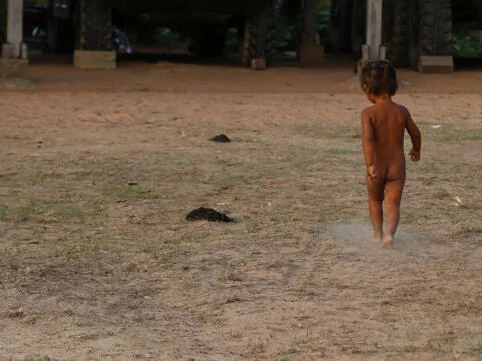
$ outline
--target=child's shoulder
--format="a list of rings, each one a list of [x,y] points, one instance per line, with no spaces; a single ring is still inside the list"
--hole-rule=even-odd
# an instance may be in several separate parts
[[[400,104],[396,104],[400,113],[401,113],[402,117],[405,122],[409,121],[411,119],[411,115],[409,111],[405,106]]]
[[[368,115],[372,113],[375,109],[375,105],[371,105],[373,106],[369,106],[363,109],[361,113],[363,115]]]
[[[410,114],[408,109],[403,105],[402,104],[394,103],[400,111],[406,115],[409,115]]]

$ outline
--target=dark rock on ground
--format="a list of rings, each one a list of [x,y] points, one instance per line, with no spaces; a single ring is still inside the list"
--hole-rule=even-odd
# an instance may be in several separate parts
[[[219,134],[210,139],[209,140],[217,142],[221,142],[224,143],[229,142],[231,141],[229,137],[228,137],[224,134]]]
[[[226,215],[216,211],[216,210],[209,208],[200,207],[200,208],[195,209],[188,213],[186,217],[186,220],[190,221],[205,220],[213,222],[233,222],[234,220]]]

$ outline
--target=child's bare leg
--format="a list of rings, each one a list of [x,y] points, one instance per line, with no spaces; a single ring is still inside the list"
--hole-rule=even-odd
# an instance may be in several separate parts
[[[404,184],[404,180],[388,181],[385,186],[385,199],[386,221],[386,230],[383,237],[383,241],[384,245],[388,246],[392,246],[394,238],[394,236],[398,226],[400,217],[400,206],[401,200]]]
[[[375,234],[375,242],[382,242],[383,232],[383,212],[382,201],[373,200],[369,199],[369,212],[371,221]]]

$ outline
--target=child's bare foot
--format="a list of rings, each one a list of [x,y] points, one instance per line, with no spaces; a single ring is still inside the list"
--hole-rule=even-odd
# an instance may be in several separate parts
[[[385,234],[383,238],[383,247],[391,248],[393,245],[394,240],[393,235],[389,234]]]
[[[375,235],[374,239],[376,243],[382,243],[382,236],[380,235]]]

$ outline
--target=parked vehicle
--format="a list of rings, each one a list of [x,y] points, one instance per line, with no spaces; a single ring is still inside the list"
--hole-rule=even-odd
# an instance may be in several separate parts
[[[52,51],[59,52],[67,52],[72,51],[74,47],[75,29],[70,20],[52,16],[48,8],[36,7],[25,7],[23,13],[23,40],[32,47],[38,47]],[[111,39],[108,48],[114,50],[120,54],[133,54],[133,46],[125,33],[115,25],[111,27]]]
[[[387,56],[397,67],[410,66],[417,68],[420,55],[452,55],[452,38],[453,32],[462,29],[482,29],[482,0],[383,0],[383,44],[387,46]],[[349,52],[360,58],[361,47],[365,40],[366,18],[366,8],[367,0],[332,0],[331,7],[331,41],[330,45],[334,50]]]
[[[137,30],[139,37],[144,33],[151,34],[154,27],[164,27],[172,29],[189,38],[193,46],[201,56],[213,57],[221,55],[225,48],[228,29],[233,28],[237,29],[240,57],[243,63],[249,64],[251,59],[264,58],[269,65],[276,51],[276,22],[277,16],[283,4],[291,2],[297,3],[301,0],[234,0],[230,1],[218,0],[151,1],[145,0],[52,0],[53,12],[56,18],[69,18],[80,35],[77,39],[76,48],[88,50],[105,49],[110,45],[110,33],[113,23],[129,25]],[[67,4],[66,9],[54,11],[59,4]]]

